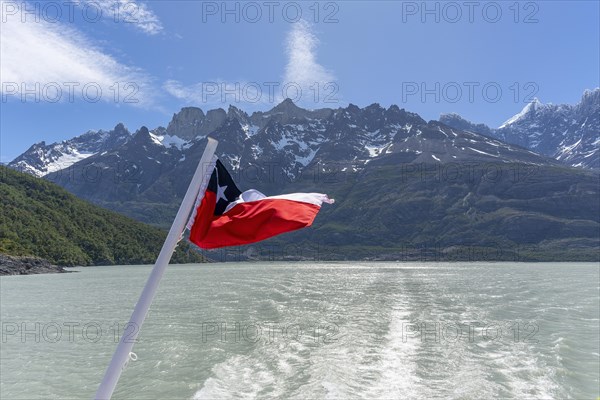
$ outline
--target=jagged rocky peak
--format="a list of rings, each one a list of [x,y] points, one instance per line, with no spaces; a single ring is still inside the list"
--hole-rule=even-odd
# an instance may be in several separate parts
[[[440,115],[439,121],[444,124],[454,128],[460,129],[469,130],[473,131],[472,128],[475,124],[465,119],[457,113],[444,113]]]
[[[386,111],[387,115],[400,115],[404,117],[408,117],[413,118],[417,117],[420,118],[419,114],[411,112],[406,111],[404,108],[401,108],[394,104],[392,104]]]
[[[384,112],[386,110],[378,103],[372,103],[372,104],[366,107],[365,110],[367,113],[374,114],[379,114]]]
[[[157,136],[161,136],[168,135],[166,128],[162,127],[164,126],[160,126],[158,127],[153,129],[149,132]]]
[[[594,100],[597,104],[600,100],[600,87],[598,87],[594,89],[586,89],[583,94],[582,97],[582,102],[588,100]]]
[[[218,109],[209,110],[206,115],[206,118],[203,125],[201,126],[199,131],[200,135],[198,136],[205,136],[211,133],[224,124],[227,119],[227,112],[221,108],[216,108]]]
[[[249,120],[249,117],[247,113],[240,109],[230,104],[227,113],[227,118],[232,119],[236,119],[241,123],[243,123]]]
[[[374,103],[368,106],[362,108],[350,102],[346,108],[341,108],[340,111],[345,111],[350,114],[353,115],[375,116],[379,116],[383,115],[386,109],[382,107],[378,103]]]
[[[290,99],[287,98],[267,112],[255,112],[251,115],[250,119],[253,125],[255,125],[261,128],[265,127],[267,122],[277,122],[281,124],[286,124],[291,123],[295,120],[307,118],[311,115],[312,112],[299,107]]]
[[[361,109],[357,106],[351,103],[349,103],[347,107],[344,108],[340,107],[334,111],[334,119],[340,121],[344,121],[348,120],[355,121],[361,113]]]
[[[286,98],[279,104],[266,113],[269,114],[281,113],[290,114],[295,114],[307,111],[297,106],[290,98]]]
[[[532,101],[529,104],[530,107],[535,110],[537,108],[538,108],[543,105],[540,100],[536,97],[534,97]]]
[[[347,111],[353,114],[357,114],[360,113],[361,109],[356,105],[352,103],[349,103],[349,104],[346,108]]]
[[[127,128],[123,123],[118,123],[113,129],[112,131],[108,132],[110,136],[114,137],[115,139],[120,138],[128,137],[132,135],[131,134]]]
[[[129,140],[131,136],[130,133],[123,123],[118,123],[111,131],[107,132],[103,131],[95,132],[94,134],[98,143],[102,143],[99,145],[91,143],[82,143],[77,146],[79,149],[95,153],[109,150],[122,144]]]
[[[424,124],[425,122],[419,115],[415,113],[407,112],[404,108],[400,109],[396,104],[392,104],[384,113],[386,119],[388,123],[392,124],[396,124],[405,125],[405,124],[414,125]]]
[[[191,140],[201,135],[201,129],[204,123],[206,116],[200,107],[184,107],[179,112],[174,114],[167,127],[167,133],[171,136],[176,136],[187,140]]]
[[[207,121],[211,121],[223,123],[226,119],[227,117],[227,113],[224,109],[220,108],[216,108],[218,109],[213,109],[208,111],[206,115],[206,119]]]
[[[143,126],[135,132],[133,139],[136,141],[144,140],[145,141],[150,139],[151,138],[149,130],[146,126]]]
[[[579,112],[586,113],[598,113],[600,109],[600,88],[597,88],[593,90],[586,90],[583,94],[580,103],[576,106]]]
[[[262,129],[266,126],[267,122],[271,123],[276,122],[283,125],[288,124],[293,124],[306,122],[306,120],[325,120],[331,116],[334,112],[331,108],[311,109],[304,109],[293,102],[293,100],[287,98],[267,112],[254,112],[250,117],[251,124]]]
[[[32,145],[30,147],[26,152],[30,152],[29,151],[45,147],[46,146],[46,142],[44,141],[40,141],[42,142],[35,143]]]
[[[168,147],[168,143],[164,143],[164,138],[162,135],[158,135],[158,133],[156,130],[150,131],[146,126],[142,126],[134,133],[133,137],[130,142],[134,147],[139,146],[150,144],[162,147]]]
[[[440,122],[445,123],[447,123],[444,121],[451,121],[459,123],[467,122],[467,123],[471,122],[462,117],[462,116],[456,113],[442,113],[440,116]]]
[[[306,118],[310,115],[310,111],[299,107],[291,100],[291,99],[287,98],[279,104],[264,114],[265,116],[274,117],[281,123],[284,124],[291,122],[294,119],[299,119]]]
[[[123,123],[118,123],[114,128],[113,130],[115,133],[116,134],[129,134],[129,132]]]
[[[445,114],[441,114],[439,121],[444,124],[453,128],[459,129],[472,132],[478,133],[487,136],[493,136],[493,132],[491,128],[484,124],[480,123],[475,123],[465,119],[457,113],[447,113]]]

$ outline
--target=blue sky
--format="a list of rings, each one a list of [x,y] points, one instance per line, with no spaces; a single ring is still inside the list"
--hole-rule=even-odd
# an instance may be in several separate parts
[[[109,129],[121,121],[133,132],[143,124],[149,127],[166,126],[174,113],[184,106],[194,105],[206,110],[232,104],[248,111],[269,110],[287,95],[306,108],[344,107],[351,103],[362,106],[376,102],[386,107],[394,103],[427,119],[437,119],[442,112],[456,112],[471,120],[497,126],[516,113],[534,96],[546,103],[577,103],[585,89],[599,87],[600,9],[597,1],[443,2],[346,1],[342,2],[228,2],[190,1],[82,0],[68,6],[62,1],[28,2],[0,0],[2,11],[0,73],[1,83],[0,160],[7,163],[37,141],[53,142],[67,139],[91,129]]]

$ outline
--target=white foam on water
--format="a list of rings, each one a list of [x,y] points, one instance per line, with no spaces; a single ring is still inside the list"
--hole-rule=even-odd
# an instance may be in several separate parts
[[[212,376],[207,379],[193,397],[194,400],[204,399],[273,398],[289,397],[288,393],[290,384],[301,372],[301,366],[309,361],[310,353],[307,346],[299,341],[286,341],[276,338],[274,342],[268,343],[259,342],[255,348],[247,355],[236,355],[212,367]]]
[[[339,385],[335,383],[326,381],[323,381],[321,384],[324,390],[325,390],[325,394],[324,398],[327,399],[335,400],[345,398],[347,397],[347,394],[342,390],[341,389]]]
[[[567,397],[567,394],[562,392],[560,387],[554,379],[555,373],[555,368],[547,364],[534,354],[534,349],[523,343],[513,343],[512,349],[500,351],[490,365],[496,373],[503,375],[508,389],[512,398],[524,398],[557,399]]]
[[[207,379],[204,383],[201,389],[194,394],[193,399],[198,400],[204,399],[255,398],[264,390],[270,387],[274,387],[277,379],[273,372],[262,363],[252,357],[236,355],[221,363],[214,366],[212,370],[214,376]]]
[[[418,339],[404,333],[405,325],[410,323],[410,312],[402,308],[392,312],[389,330],[383,341],[383,346],[381,350],[381,360],[379,365],[374,366],[380,374],[378,381],[366,392],[365,397],[370,398],[414,398],[425,395],[425,389],[417,373],[416,357],[419,345]]]

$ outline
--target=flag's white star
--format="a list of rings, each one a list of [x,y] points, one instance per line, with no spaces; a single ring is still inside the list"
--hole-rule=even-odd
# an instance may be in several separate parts
[[[217,203],[219,202],[221,198],[226,201],[228,201],[227,197],[225,196],[225,192],[228,186],[227,185],[223,186],[221,186],[217,185]]]

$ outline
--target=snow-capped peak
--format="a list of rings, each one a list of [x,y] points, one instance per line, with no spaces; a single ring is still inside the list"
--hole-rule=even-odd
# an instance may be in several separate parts
[[[529,103],[517,114],[512,117],[503,123],[498,129],[501,129],[516,122],[524,117],[531,112],[538,110],[543,104],[539,100],[536,96],[530,103]]]
[[[123,124],[119,123],[112,131],[96,130],[92,130],[68,140],[47,144],[43,142],[35,144],[22,154],[9,163],[10,167],[41,177],[56,171],[67,168],[74,164],[98,153],[119,146],[127,141],[131,136]]]

